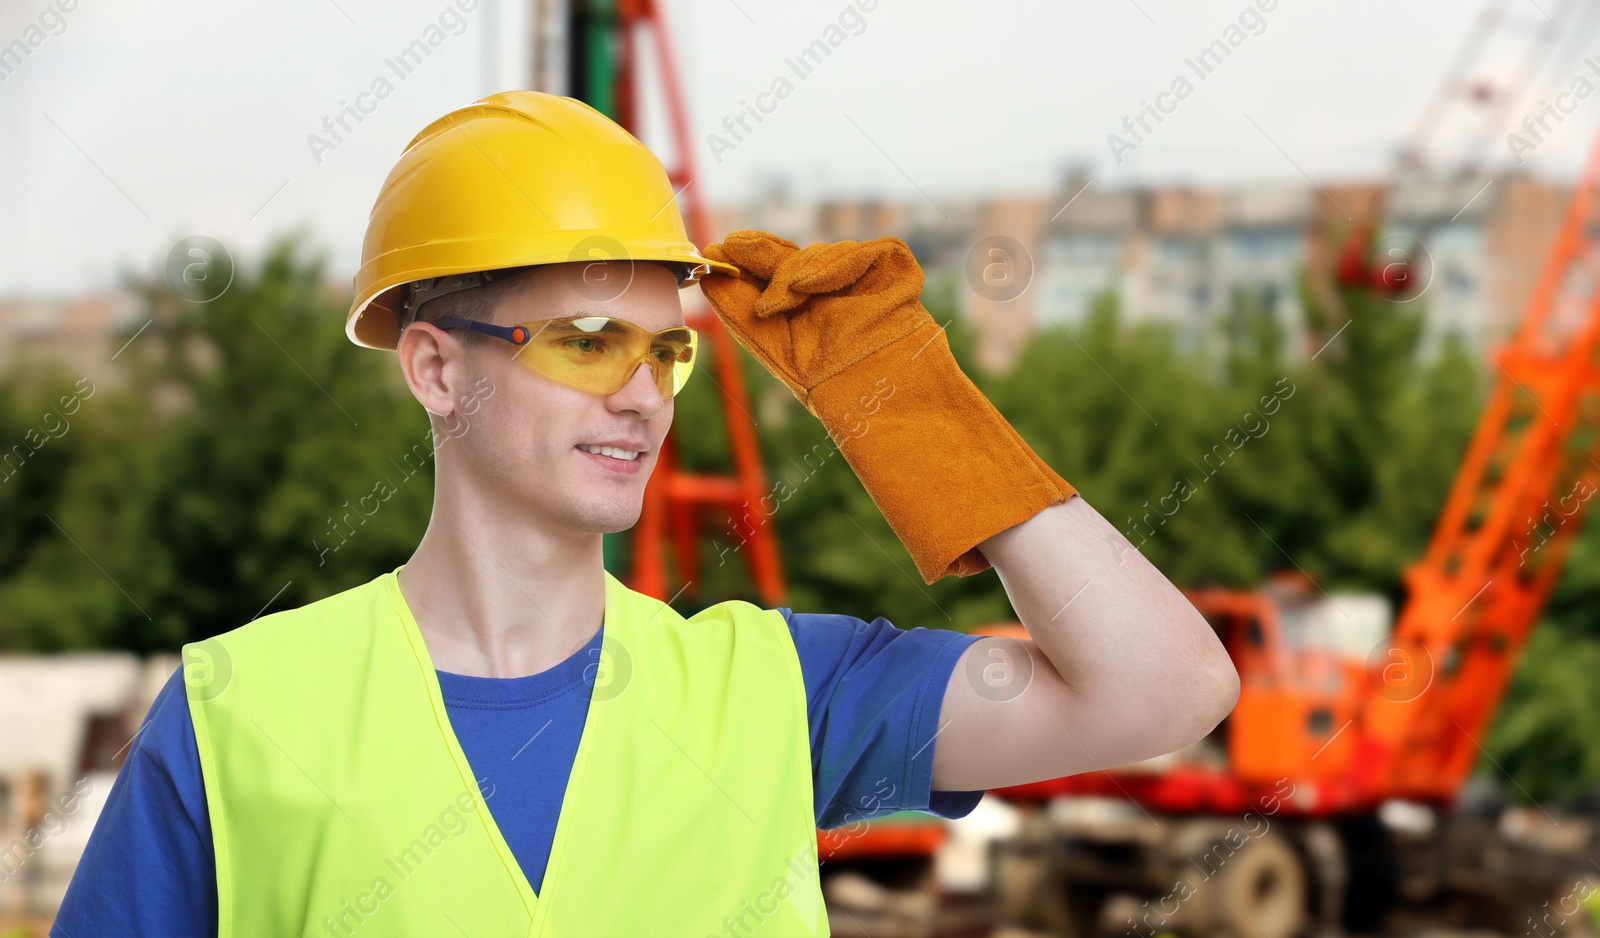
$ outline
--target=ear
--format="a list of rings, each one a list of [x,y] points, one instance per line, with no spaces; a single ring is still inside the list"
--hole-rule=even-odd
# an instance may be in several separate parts
[[[429,414],[443,418],[453,415],[458,392],[468,386],[472,377],[472,366],[468,360],[469,350],[449,333],[426,322],[414,322],[406,328],[401,337],[396,352],[403,376],[413,395]]]

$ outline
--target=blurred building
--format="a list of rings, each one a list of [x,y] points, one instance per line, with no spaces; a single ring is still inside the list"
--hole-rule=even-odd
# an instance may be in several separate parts
[[[718,234],[746,227],[770,231],[802,244],[893,235],[905,240],[926,271],[929,292],[951,291],[959,313],[977,330],[979,363],[991,370],[1007,370],[1035,330],[1078,326],[1101,296],[1115,297],[1124,321],[1166,323],[1181,347],[1194,348],[1221,340],[1220,327],[1229,311],[1249,303],[1278,320],[1292,354],[1315,354],[1317,345],[1306,329],[1299,277],[1301,269],[1328,270],[1344,231],[1362,220],[1378,220],[1381,251],[1418,249],[1428,281],[1421,302],[1427,309],[1424,355],[1448,332],[1458,331],[1485,348],[1502,341],[1522,315],[1573,188],[1518,173],[1458,179],[1413,178],[1319,183],[1263,183],[1228,187],[1166,186],[1115,188],[1098,184],[1083,169],[1072,169],[1053,192],[972,199],[834,199],[813,203],[796,200],[782,181],[771,182],[749,204],[708,209],[709,228]],[[116,372],[115,360],[141,313],[132,295],[112,294],[53,300],[0,300],[0,369],[50,359],[97,383]]]
[[[136,732],[160,689],[179,664],[177,656],[165,655],[143,660],[127,653],[89,653],[45,656],[0,656],[0,779],[0,921],[56,912],[119,770],[135,743]]]
[[[1086,174],[1072,171],[1049,200],[1052,204],[1039,243],[1035,317],[1040,325],[1055,323],[1070,326],[1080,323],[1098,294],[1110,289],[1126,309],[1159,316],[1159,305],[1168,302],[1167,292],[1193,290],[1188,237],[1182,225],[1167,221],[1164,240],[1157,245],[1143,219],[1146,209],[1140,193],[1098,189]],[[1123,272],[1147,263],[1147,254],[1154,249],[1165,252],[1165,280],[1158,283],[1132,282]],[[1007,343],[1000,343],[996,352],[1004,352]],[[1169,215],[1176,206],[1165,203]]]
[[[0,298],[0,370],[29,365],[56,364],[74,377],[87,377],[96,386],[107,380],[113,380],[118,366],[113,358],[128,339],[119,337],[119,332],[132,324],[140,312],[137,298],[128,293],[117,292],[60,298]]]
[[[1459,329],[1484,346],[1503,339],[1520,318],[1550,249],[1572,188],[1554,186],[1522,176],[1472,176],[1451,180],[1416,179],[1392,187],[1387,202],[1388,231],[1397,242],[1410,239],[1425,245],[1431,261],[1426,342],[1435,342],[1446,332]]]
[[[778,187],[746,206],[713,211],[713,229],[763,228],[801,243],[895,235],[907,241],[927,273],[930,288],[955,285],[960,313],[977,329],[979,361],[989,369],[1006,370],[1035,329],[1077,326],[1101,295],[1116,297],[1124,322],[1165,322],[1181,347],[1192,348],[1218,340],[1225,313],[1249,304],[1279,321],[1290,354],[1313,355],[1318,348],[1305,324],[1299,274],[1303,268],[1328,271],[1343,232],[1365,219],[1378,222],[1378,253],[1414,251],[1428,284],[1420,300],[1427,312],[1422,354],[1429,354],[1446,332],[1459,331],[1484,348],[1503,341],[1521,317],[1573,189],[1516,172],[1493,177],[1253,184],[1228,187],[1162,186],[1117,189],[1098,185],[1082,169],[1073,169],[1054,192],[963,201],[919,198],[898,205],[879,200],[803,205]],[[991,277],[1010,268],[1027,280],[1024,290],[997,289]]]

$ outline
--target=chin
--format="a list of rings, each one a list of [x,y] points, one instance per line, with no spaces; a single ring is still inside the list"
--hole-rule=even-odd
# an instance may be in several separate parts
[[[636,499],[630,504],[622,504],[603,501],[594,501],[582,506],[576,506],[573,515],[574,524],[581,529],[597,533],[613,534],[628,530],[635,526],[642,514],[642,501]]]
[[[638,519],[636,515],[633,520],[623,522],[619,522],[614,525],[604,528],[601,533],[606,534],[619,534],[631,530],[637,523]]]

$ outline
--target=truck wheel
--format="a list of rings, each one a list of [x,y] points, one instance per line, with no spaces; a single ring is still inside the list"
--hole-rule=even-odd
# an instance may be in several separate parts
[[[1193,932],[1201,936],[1227,936],[1267,938],[1291,938],[1302,933],[1307,923],[1307,874],[1299,856],[1286,838],[1276,833],[1268,832],[1247,842],[1207,879],[1199,884],[1194,895]]]

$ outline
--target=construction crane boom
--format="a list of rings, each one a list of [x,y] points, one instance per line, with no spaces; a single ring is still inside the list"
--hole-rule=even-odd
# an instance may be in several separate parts
[[[1376,786],[1434,799],[1450,797],[1481,754],[1478,742],[1496,710],[1517,659],[1558,575],[1600,480],[1596,441],[1600,418],[1600,375],[1595,359],[1600,316],[1595,287],[1600,276],[1600,224],[1596,188],[1600,162],[1598,137],[1513,341],[1492,356],[1499,375],[1424,557],[1407,571],[1408,598],[1394,631],[1394,646],[1398,655],[1420,655],[1407,664],[1431,675],[1431,685],[1418,696],[1373,694],[1361,715],[1371,746],[1358,765],[1363,778]]]

